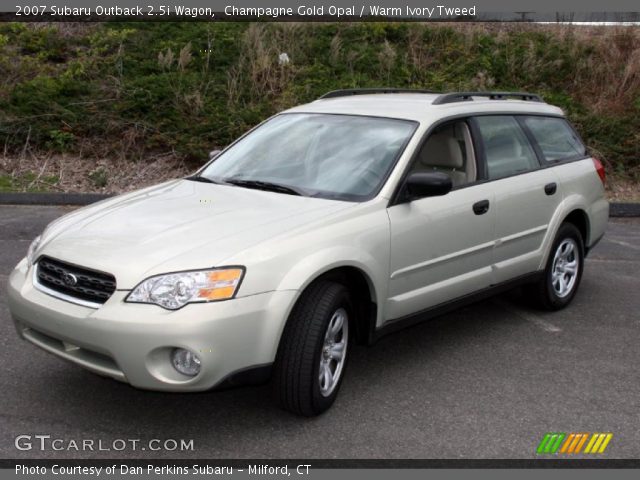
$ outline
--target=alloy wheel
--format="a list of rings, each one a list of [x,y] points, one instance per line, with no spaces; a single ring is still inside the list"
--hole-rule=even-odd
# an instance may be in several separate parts
[[[325,334],[323,346],[320,358],[319,381],[320,392],[322,396],[329,397],[338,384],[345,364],[348,342],[348,316],[347,311],[343,308],[339,308],[333,314],[328,324]]]
[[[563,298],[570,294],[575,286],[578,275],[578,271],[580,267],[579,262],[578,246],[574,239],[570,238],[565,238],[558,246],[555,253],[552,270],[552,283],[555,294],[559,297]]]

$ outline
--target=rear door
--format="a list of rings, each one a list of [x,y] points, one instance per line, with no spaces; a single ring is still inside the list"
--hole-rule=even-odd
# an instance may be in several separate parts
[[[542,168],[539,156],[539,150],[526,126],[522,123],[524,119],[511,115],[487,115],[473,118],[474,132],[482,146],[481,157],[485,176],[494,193],[495,219],[495,244],[493,250],[493,284],[498,284],[538,270],[542,256],[542,244],[554,212],[562,200],[561,188],[557,176],[552,168]]]

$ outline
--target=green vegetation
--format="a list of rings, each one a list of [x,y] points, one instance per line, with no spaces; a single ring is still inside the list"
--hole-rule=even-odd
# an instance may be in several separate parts
[[[113,157],[140,160],[151,154],[172,153],[192,164],[200,164],[210,149],[225,145],[252,126],[282,108],[313,99],[335,88],[378,86],[412,87],[439,90],[495,89],[534,91],[566,110],[592,148],[619,176],[637,180],[640,176],[640,34],[637,27],[596,28],[555,26],[389,23],[141,23],[0,24],[0,142],[6,152],[18,155],[26,149],[95,158]],[[96,186],[105,186],[108,173],[97,169],[91,176]],[[281,66],[277,57],[286,51],[291,61]]]
[[[57,183],[59,179],[57,176],[45,176],[40,178],[34,173],[29,171],[24,174],[18,176],[4,175],[0,175],[0,192],[43,192],[50,191]]]

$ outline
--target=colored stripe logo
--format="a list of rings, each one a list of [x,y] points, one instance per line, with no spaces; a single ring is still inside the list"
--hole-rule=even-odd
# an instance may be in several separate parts
[[[613,433],[561,433],[551,432],[544,435],[537,449],[537,454],[577,454],[581,453],[590,454],[599,454],[604,453],[612,438]]]

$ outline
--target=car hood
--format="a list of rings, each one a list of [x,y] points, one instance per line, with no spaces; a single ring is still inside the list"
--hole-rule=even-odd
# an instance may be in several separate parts
[[[118,289],[130,289],[149,276],[166,272],[222,266],[227,258],[270,238],[354,205],[348,202],[305,197],[185,180],[177,180],[110,199],[73,212],[52,223],[45,232],[37,255],[46,255],[81,266],[111,273],[116,277]]]

